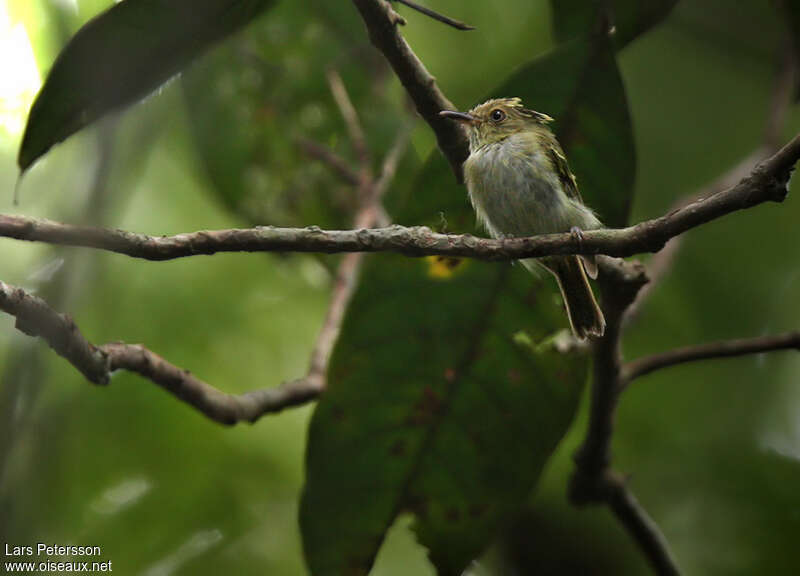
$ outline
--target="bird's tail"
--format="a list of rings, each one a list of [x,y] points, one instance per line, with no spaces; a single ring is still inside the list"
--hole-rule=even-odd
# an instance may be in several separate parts
[[[602,312],[598,305],[593,293],[580,258],[575,256],[549,259],[545,265],[554,275],[558,283],[566,308],[570,324],[573,332],[578,338],[583,339],[587,337],[600,337],[604,334],[606,323]]]

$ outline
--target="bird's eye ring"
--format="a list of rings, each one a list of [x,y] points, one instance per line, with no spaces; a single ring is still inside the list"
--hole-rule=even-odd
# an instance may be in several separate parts
[[[490,114],[490,119],[494,122],[498,123],[502,121],[507,117],[504,111],[498,108],[491,111]]]

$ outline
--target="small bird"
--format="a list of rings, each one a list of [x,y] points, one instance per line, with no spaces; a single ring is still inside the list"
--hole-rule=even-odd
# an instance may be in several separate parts
[[[480,221],[494,238],[521,237],[547,233],[570,232],[580,237],[581,231],[603,227],[598,218],[583,202],[563,151],[548,125],[554,120],[547,115],[525,108],[519,98],[490,99],[467,112],[441,111],[440,115],[464,123],[469,136],[470,154],[464,164],[464,175],[470,199]],[[594,257],[553,256],[539,259],[526,259],[521,262],[533,272],[538,263],[555,276],[564,301],[572,331],[580,339],[603,336],[605,321],[588,281],[587,274],[596,279],[597,269]]]

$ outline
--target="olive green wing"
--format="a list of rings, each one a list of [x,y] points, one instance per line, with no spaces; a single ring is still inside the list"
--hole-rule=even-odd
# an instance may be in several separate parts
[[[548,154],[565,192],[568,197],[583,203],[580,193],[578,189],[576,179],[569,168],[568,162],[560,146],[553,136],[551,145],[548,146]],[[579,257],[583,264],[586,272],[591,279],[597,279],[598,271],[595,255],[583,255]]]
[[[554,136],[551,142],[547,147],[548,155],[568,197],[583,202],[577,186],[577,182],[575,177],[570,170],[567,159]]]

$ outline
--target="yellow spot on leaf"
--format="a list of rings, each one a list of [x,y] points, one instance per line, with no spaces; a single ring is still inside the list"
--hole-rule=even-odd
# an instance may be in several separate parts
[[[449,279],[458,271],[463,269],[466,264],[466,260],[457,258],[442,256],[427,256],[425,259],[428,265],[428,275],[432,278],[439,280],[445,280]]]

